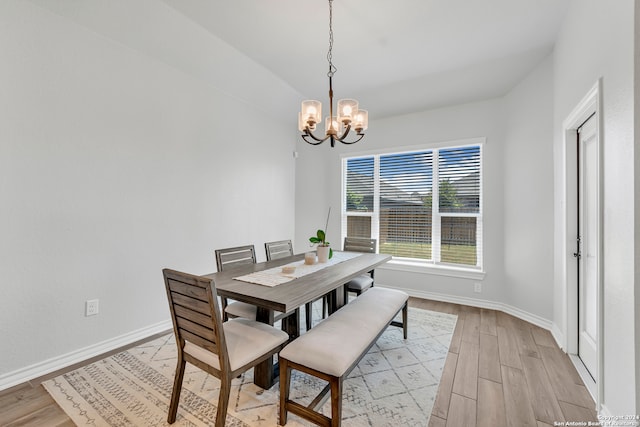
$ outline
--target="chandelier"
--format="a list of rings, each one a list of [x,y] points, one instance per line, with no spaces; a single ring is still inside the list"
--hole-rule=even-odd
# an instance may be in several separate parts
[[[301,137],[309,144],[318,145],[329,139],[333,148],[336,140],[345,144],[353,144],[361,140],[364,136],[363,132],[368,126],[368,112],[358,108],[358,101],[353,99],[342,99],[337,102],[337,114],[334,116],[332,78],[337,70],[332,61],[333,36],[332,19],[332,6],[333,0],[329,0],[329,48],[327,58],[330,67],[327,75],[329,79],[329,114],[326,118],[325,125],[325,137],[319,138],[313,134],[317,125],[322,119],[322,105],[320,101],[314,100],[306,100],[302,102],[301,110],[298,115],[298,128],[302,133]],[[346,141],[351,129],[355,130],[355,139],[351,141]]]

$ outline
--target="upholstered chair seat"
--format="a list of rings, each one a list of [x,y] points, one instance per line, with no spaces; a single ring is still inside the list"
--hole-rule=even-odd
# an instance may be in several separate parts
[[[229,361],[229,367],[232,371],[246,365],[263,354],[287,341],[289,337],[285,332],[274,328],[266,324],[249,320],[245,318],[231,319],[223,324]],[[192,343],[187,340],[184,348],[184,352],[205,363],[220,370],[219,361],[219,356],[203,348]]]
[[[349,281],[346,285],[349,291],[359,294],[372,287],[375,280],[368,274],[363,274]]]

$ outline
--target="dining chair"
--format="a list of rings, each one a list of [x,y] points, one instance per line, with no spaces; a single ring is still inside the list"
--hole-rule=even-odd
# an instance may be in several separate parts
[[[279,352],[290,339],[286,333],[266,324],[243,318],[239,318],[223,322],[216,294],[215,283],[211,279],[163,268],[163,273],[178,351],[177,363],[167,420],[169,424],[173,424],[176,418],[185,370],[186,361],[219,379],[221,384],[219,394],[215,426],[224,427],[226,418],[232,379]]]
[[[278,259],[290,256],[294,254],[291,240],[279,240],[281,241],[267,242],[265,244],[265,249],[267,261]]]
[[[216,263],[218,271],[225,271],[247,265],[256,263],[255,246],[253,245],[242,246],[215,250]],[[239,301],[230,301],[224,297],[220,297],[224,322],[230,318],[246,318],[252,320],[256,320],[257,314],[257,308],[255,305]],[[286,313],[274,312],[274,322],[283,319],[288,316],[295,315],[299,320],[299,309],[294,310]],[[299,336],[299,326],[297,326],[296,331],[292,332],[291,340]]]
[[[358,296],[373,286],[374,282],[374,272],[373,270],[367,273],[359,275],[345,284],[345,302],[348,301],[348,293],[353,292]],[[370,253],[376,253],[376,247],[377,241],[376,239],[356,237],[345,237],[343,247],[343,251]]]
[[[280,240],[282,241],[266,242],[265,245],[265,249],[267,260],[268,261],[294,255],[292,244],[291,240]],[[313,302],[317,301],[320,299],[305,304],[305,314],[306,330],[310,330],[312,326],[312,308]],[[327,296],[322,296],[322,317],[324,320],[327,309]]]
[[[256,263],[255,245],[247,245],[245,246],[234,247],[215,250],[216,265],[218,271],[226,271],[230,269]],[[250,304],[238,301],[234,301],[230,302],[226,297],[220,297],[222,306],[223,318],[226,321],[230,317],[234,318],[241,317],[255,320],[257,309],[255,305]]]

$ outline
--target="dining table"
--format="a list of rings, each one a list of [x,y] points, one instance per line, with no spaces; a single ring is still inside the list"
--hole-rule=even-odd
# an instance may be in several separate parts
[[[334,251],[334,257],[325,265],[308,266],[304,262],[305,254],[298,254],[260,263],[248,264],[231,269],[205,275],[211,279],[218,296],[256,305],[257,309],[256,321],[274,325],[274,312],[295,313],[282,319],[282,329],[289,334],[291,339],[296,339],[300,329],[299,308],[326,295],[328,300],[328,310],[329,316],[346,303],[345,298],[344,285],[351,279],[368,272],[389,261],[392,257],[386,254],[360,253]],[[269,358],[254,368],[254,383],[264,389],[270,389],[278,375],[274,367],[273,358]],[[295,266],[298,273],[286,274],[281,271],[283,266]],[[266,284],[259,284],[261,275],[267,278]],[[305,274],[305,269],[311,271]]]

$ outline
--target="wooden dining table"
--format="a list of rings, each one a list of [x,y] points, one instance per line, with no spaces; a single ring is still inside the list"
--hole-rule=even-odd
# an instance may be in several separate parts
[[[225,271],[209,274],[204,276],[212,279],[218,295],[257,306],[257,321],[273,325],[274,321],[274,312],[288,313],[298,309],[308,303],[327,295],[329,315],[333,313],[345,304],[344,295],[344,284],[361,274],[368,272],[392,259],[390,255],[364,253],[336,264],[328,264],[325,268],[272,287],[234,279],[244,275],[277,267],[304,259],[304,253],[269,261],[247,265]],[[254,368],[254,383],[264,389],[268,389],[273,385],[275,377],[273,358],[269,358]],[[283,329],[293,338],[297,337],[300,323],[299,315],[291,315],[282,319]]]

